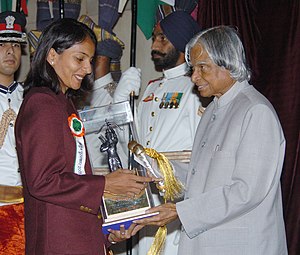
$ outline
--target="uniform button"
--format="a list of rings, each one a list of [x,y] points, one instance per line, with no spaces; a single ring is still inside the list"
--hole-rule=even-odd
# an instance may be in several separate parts
[[[159,87],[162,87],[163,85],[162,81],[160,84],[159,82]]]
[[[150,145],[150,141],[147,141],[146,145],[149,146]]]
[[[80,206],[80,210],[83,211],[85,210],[85,207],[84,206]]]
[[[194,175],[196,171],[195,170],[193,167],[191,174],[192,172],[192,175]]]
[[[153,131],[153,127],[152,126],[148,129],[151,131]]]
[[[151,112],[151,116],[154,117],[155,116],[155,112]]]
[[[206,146],[205,145],[205,142],[203,142],[201,146],[202,147]]]
[[[212,121],[214,121],[216,119],[216,115],[214,114],[213,113],[211,120]]]
[[[157,102],[158,102],[159,98],[157,97],[156,96],[154,100]]]

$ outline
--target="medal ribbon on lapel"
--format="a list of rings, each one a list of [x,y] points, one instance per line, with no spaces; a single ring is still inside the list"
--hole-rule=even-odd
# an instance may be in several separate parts
[[[76,156],[74,164],[74,173],[78,174],[79,175],[86,175],[85,170],[86,154],[86,150],[84,142],[84,138],[83,138],[85,130],[82,121],[75,115],[77,114],[71,114],[68,118],[69,128],[70,126],[71,132],[76,142]]]

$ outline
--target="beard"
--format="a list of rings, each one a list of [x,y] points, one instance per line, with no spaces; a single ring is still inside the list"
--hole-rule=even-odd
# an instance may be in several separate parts
[[[152,59],[153,63],[154,61],[155,68],[158,72],[159,71],[170,69],[176,66],[178,60],[180,55],[180,51],[179,51],[174,48],[169,51],[170,52],[164,53],[154,50],[151,51]],[[159,58],[154,58],[153,55],[157,55],[161,57]]]

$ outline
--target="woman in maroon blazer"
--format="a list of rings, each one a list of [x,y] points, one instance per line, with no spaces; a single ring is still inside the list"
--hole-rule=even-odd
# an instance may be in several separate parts
[[[75,20],[69,19],[62,19],[51,24],[43,33],[33,58],[30,71],[25,82],[24,99],[16,123],[16,141],[22,179],[24,187],[25,211],[26,255],[72,254],[99,255],[106,254],[110,242],[120,241],[130,237],[134,233],[133,228],[129,230],[113,231],[107,236],[103,235],[101,229],[102,220],[99,214],[99,208],[101,204],[101,198],[104,192],[133,196],[142,190],[145,182],[149,182],[151,178],[133,175],[127,170],[119,170],[104,177],[92,175],[90,163],[85,146],[83,125],[72,102],[70,97],[92,84],[92,63],[95,51],[96,39],[92,31],[85,25]]]

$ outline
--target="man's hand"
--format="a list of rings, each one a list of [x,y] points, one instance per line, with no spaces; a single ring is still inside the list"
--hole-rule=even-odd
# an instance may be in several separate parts
[[[166,203],[150,209],[145,212],[150,213],[159,212],[159,214],[152,217],[145,218],[138,220],[134,221],[134,223],[144,226],[144,225],[148,225],[163,226],[175,220],[178,216],[176,209],[176,205],[172,203]]]
[[[142,190],[146,187],[147,183],[152,181],[154,180],[150,177],[137,176],[134,171],[122,169],[113,172],[106,175],[105,178],[105,187],[104,192],[115,195],[121,195],[129,197],[134,197],[140,194]]]

